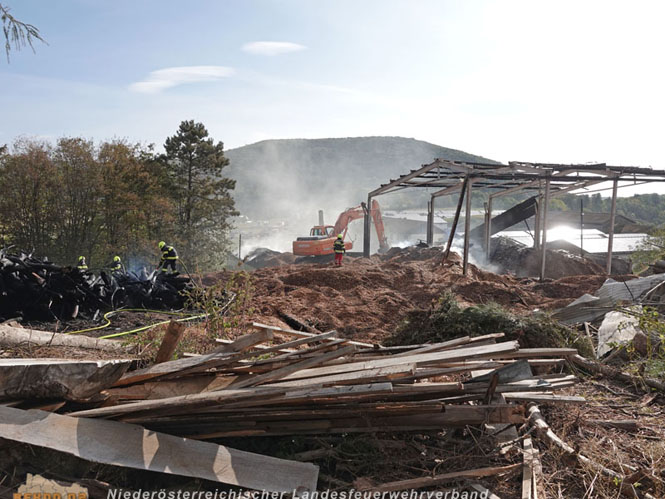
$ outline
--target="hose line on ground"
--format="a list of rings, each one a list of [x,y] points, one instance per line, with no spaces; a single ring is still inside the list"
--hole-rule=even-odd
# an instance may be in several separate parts
[[[100,337],[100,339],[108,339],[115,338],[123,336],[140,332],[161,325],[168,324],[171,320],[166,320],[149,325],[138,328],[128,331],[121,332],[103,336]],[[174,322],[185,322],[202,318],[206,317],[208,314],[203,314],[195,315],[178,319]]]
[[[76,334],[93,331],[100,330],[105,328],[111,325],[110,317],[116,314],[123,312],[131,312],[154,313],[158,313],[168,315],[181,316],[185,317],[191,315],[187,313],[172,311],[155,310],[149,309],[141,309],[139,308],[135,309],[121,309],[110,311],[103,315],[103,319],[107,322],[100,326],[74,331],[69,331],[64,334]]]

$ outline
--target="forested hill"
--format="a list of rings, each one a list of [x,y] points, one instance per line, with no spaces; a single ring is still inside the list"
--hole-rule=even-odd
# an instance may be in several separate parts
[[[487,158],[413,139],[398,137],[359,137],[351,138],[268,140],[226,151],[226,155],[232,161],[225,174],[237,180],[235,193],[236,205],[240,212],[253,218],[281,217],[293,215],[295,208],[304,209],[327,208],[335,210],[354,205],[367,198],[367,193],[392,178],[439,158],[454,160],[490,162]]]

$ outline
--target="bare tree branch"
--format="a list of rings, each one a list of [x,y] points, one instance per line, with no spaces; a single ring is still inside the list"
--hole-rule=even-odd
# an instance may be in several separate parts
[[[10,53],[11,49],[20,50],[28,45],[35,53],[33,42],[37,40],[47,44],[40,34],[38,28],[30,24],[24,23],[13,17],[10,13],[10,9],[0,3],[0,18],[5,39],[5,49],[8,62],[10,58]]]

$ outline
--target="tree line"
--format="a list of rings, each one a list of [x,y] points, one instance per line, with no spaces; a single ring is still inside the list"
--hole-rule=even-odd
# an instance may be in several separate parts
[[[156,153],[152,145],[146,146],[122,140],[105,141],[98,144],[80,137],[64,137],[53,143],[43,140],[22,138],[0,149],[0,247],[13,246],[62,264],[75,265],[78,256],[85,255],[91,268],[102,268],[117,254],[131,267],[155,264],[159,256],[157,242],[163,240],[176,247],[188,267],[208,270],[219,267],[225,261],[230,217],[237,215],[231,194],[236,182],[223,176],[223,171],[230,161],[224,156],[223,143],[213,141],[203,124],[184,120],[174,135],[166,139],[163,153]]]

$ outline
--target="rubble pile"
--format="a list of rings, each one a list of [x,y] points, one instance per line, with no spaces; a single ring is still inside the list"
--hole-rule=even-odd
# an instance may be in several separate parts
[[[462,275],[461,258],[452,252],[447,262],[442,264],[442,249],[412,247],[403,249],[393,248],[385,255],[367,259],[347,257],[342,267],[337,268],[330,264],[290,265],[256,270],[252,274],[254,287],[253,302],[257,320],[277,325],[288,325],[280,317],[287,315],[297,318],[306,325],[318,331],[337,330],[348,336],[380,342],[393,333],[408,310],[432,307],[446,291],[454,292],[462,304],[469,305],[495,302],[517,313],[526,313],[536,308],[552,310],[565,306],[579,295],[597,290],[607,277],[603,275],[580,275],[542,283],[534,279],[495,274],[470,265],[467,277]],[[204,275],[203,284],[209,284],[230,279],[230,271]]]
[[[494,237],[491,242],[490,255],[490,263],[498,266],[501,273],[510,273],[519,277],[536,276],[540,275],[541,255],[540,250],[530,247],[506,237]],[[546,257],[547,267],[547,277],[555,279],[577,275],[602,275],[606,272],[599,264],[588,258],[577,255],[562,249],[552,250],[548,248]]]
[[[154,271],[150,274],[102,271],[98,275],[73,267],[57,265],[45,259],[39,259],[23,252],[13,253],[0,249],[0,321],[18,318],[28,320],[49,321],[54,319],[65,320],[81,317],[90,319],[104,311],[125,307],[138,307],[152,309],[182,308],[185,298],[183,292],[191,287],[190,278]]]

